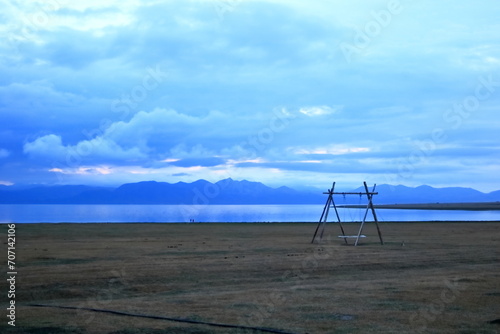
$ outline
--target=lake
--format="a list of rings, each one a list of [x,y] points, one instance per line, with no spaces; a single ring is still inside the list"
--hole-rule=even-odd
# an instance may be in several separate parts
[[[317,222],[321,215],[324,205],[0,205],[0,222],[31,223],[37,223],[41,222],[52,223],[68,222],[66,223],[137,222],[169,223],[182,222],[233,222]],[[377,215],[380,221],[500,221],[500,211],[455,211],[379,209]],[[339,213],[342,221],[359,221],[363,219],[364,209],[346,209],[340,208]],[[335,218],[334,211],[330,211],[329,222]],[[372,218],[370,213],[368,219]]]

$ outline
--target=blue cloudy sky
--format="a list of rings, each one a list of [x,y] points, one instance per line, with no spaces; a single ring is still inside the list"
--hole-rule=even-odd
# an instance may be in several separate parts
[[[202,178],[213,181],[229,177],[263,182],[269,185],[328,187],[332,181],[357,187],[363,181],[406,185],[465,186],[485,191],[500,189],[500,34],[500,2],[496,0],[463,1],[405,0],[300,1],[296,0],[178,0],[174,1],[104,0],[71,1],[67,0],[15,1],[2,1],[0,22],[0,184],[73,184],[114,185],[145,180],[190,182]]]

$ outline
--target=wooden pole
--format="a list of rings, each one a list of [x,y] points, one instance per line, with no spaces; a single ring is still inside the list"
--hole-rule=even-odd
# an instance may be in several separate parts
[[[340,221],[340,220],[333,197],[334,190],[335,186],[335,182],[333,182],[332,187],[328,192],[329,196],[329,202],[327,206],[326,213],[322,225],[319,240],[320,241],[322,240],[326,225],[328,219],[328,215],[331,207],[333,206],[334,209],[338,220]]]
[[[338,222],[343,236],[345,236],[345,233],[344,228],[341,221],[336,205],[333,199],[333,193],[332,196],[332,203],[336,214],[337,220]],[[345,243],[348,244],[347,238],[344,238]]]
[[[333,193],[335,185],[335,182],[333,182],[332,187],[326,194],[329,194],[328,198],[325,205],[321,216],[319,221],[311,243],[314,243],[315,240],[321,225],[322,228],[320,236],[320,241],[321,241],[323,233],[328,216],[330,206],[333,199],[332,193]],[[337,216],[338,218],[338,214],[337,212]]]
[[[368,201],[364,216],[359,229],[356,240],[354,246],[357,246],[359,242],[359,238],[360,238],[364,225],[366,221],[367,215],[369,211],[370,207],[369,202],[370,204],[371,196],[373,196],[374,195],[370,193],[367,188],[366,183],[367,182],[364,182],[365,188],[365,194],[367,195]]]
[[[378,219],[373,205],[372,196],[374,195],[369,195],[369,204],[368,204],[371,210],[373,215],[374,221],[376,225],[377,230],[381,244],[381,245],[385,245],[384,244],[381,232],[378,223]],[[367,192],[368,194],[368,188],[365,180],[364,185],[365,189]],[[375,189],[376,185],[375,183],[372,191],[376,190]]]
[[[327,221],[330,208],[333,201],[333,199],[332,195],[329,195],[329,199],[327,209],[326,214],[322,223],[321,227],[321,231],[319,239],[319,241],[321,241],[323,237],[323,233],[324,233]]]
[[[312,239],[311,243],[314,243],[315,240],[321,225],[322,225],[324,217],[327,216],[327,213],[330,200],[330,197],[328,197],[327,201],[325,204],[321,217],[319,221],[316,229]]]

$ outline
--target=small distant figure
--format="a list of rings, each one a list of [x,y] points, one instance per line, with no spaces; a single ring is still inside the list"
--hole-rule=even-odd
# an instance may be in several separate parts
[[[190,219],[190,222],[193,223],[196,221],[194,219]]]
[[[403,240],[401,244],[401,247],[405,246],[405,241]]]

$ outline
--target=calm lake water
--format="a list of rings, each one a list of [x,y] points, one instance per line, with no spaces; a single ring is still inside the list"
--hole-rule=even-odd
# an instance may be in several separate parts
[[[111,223],[126,222],[152,222],[156,223],[165,222],[169,223],[182,222],[190,222],[192,218],[196,222],[317,222],[321,215],[324,205],[0,205],[0,222],[31,223],[45,222],[50,223],[58,223],[62,222],[75,223],[83,222],[94,223],[107,222]],[[378,209],[377,214],[380,221],[500,221],[500,211],[447,211]],[[339,209],[341,221],[359,221],[363,219],[364,209]],[[334,211],[330,211],[329,222],[335,218]],[[372,218],[370,213],[368,219]]]

